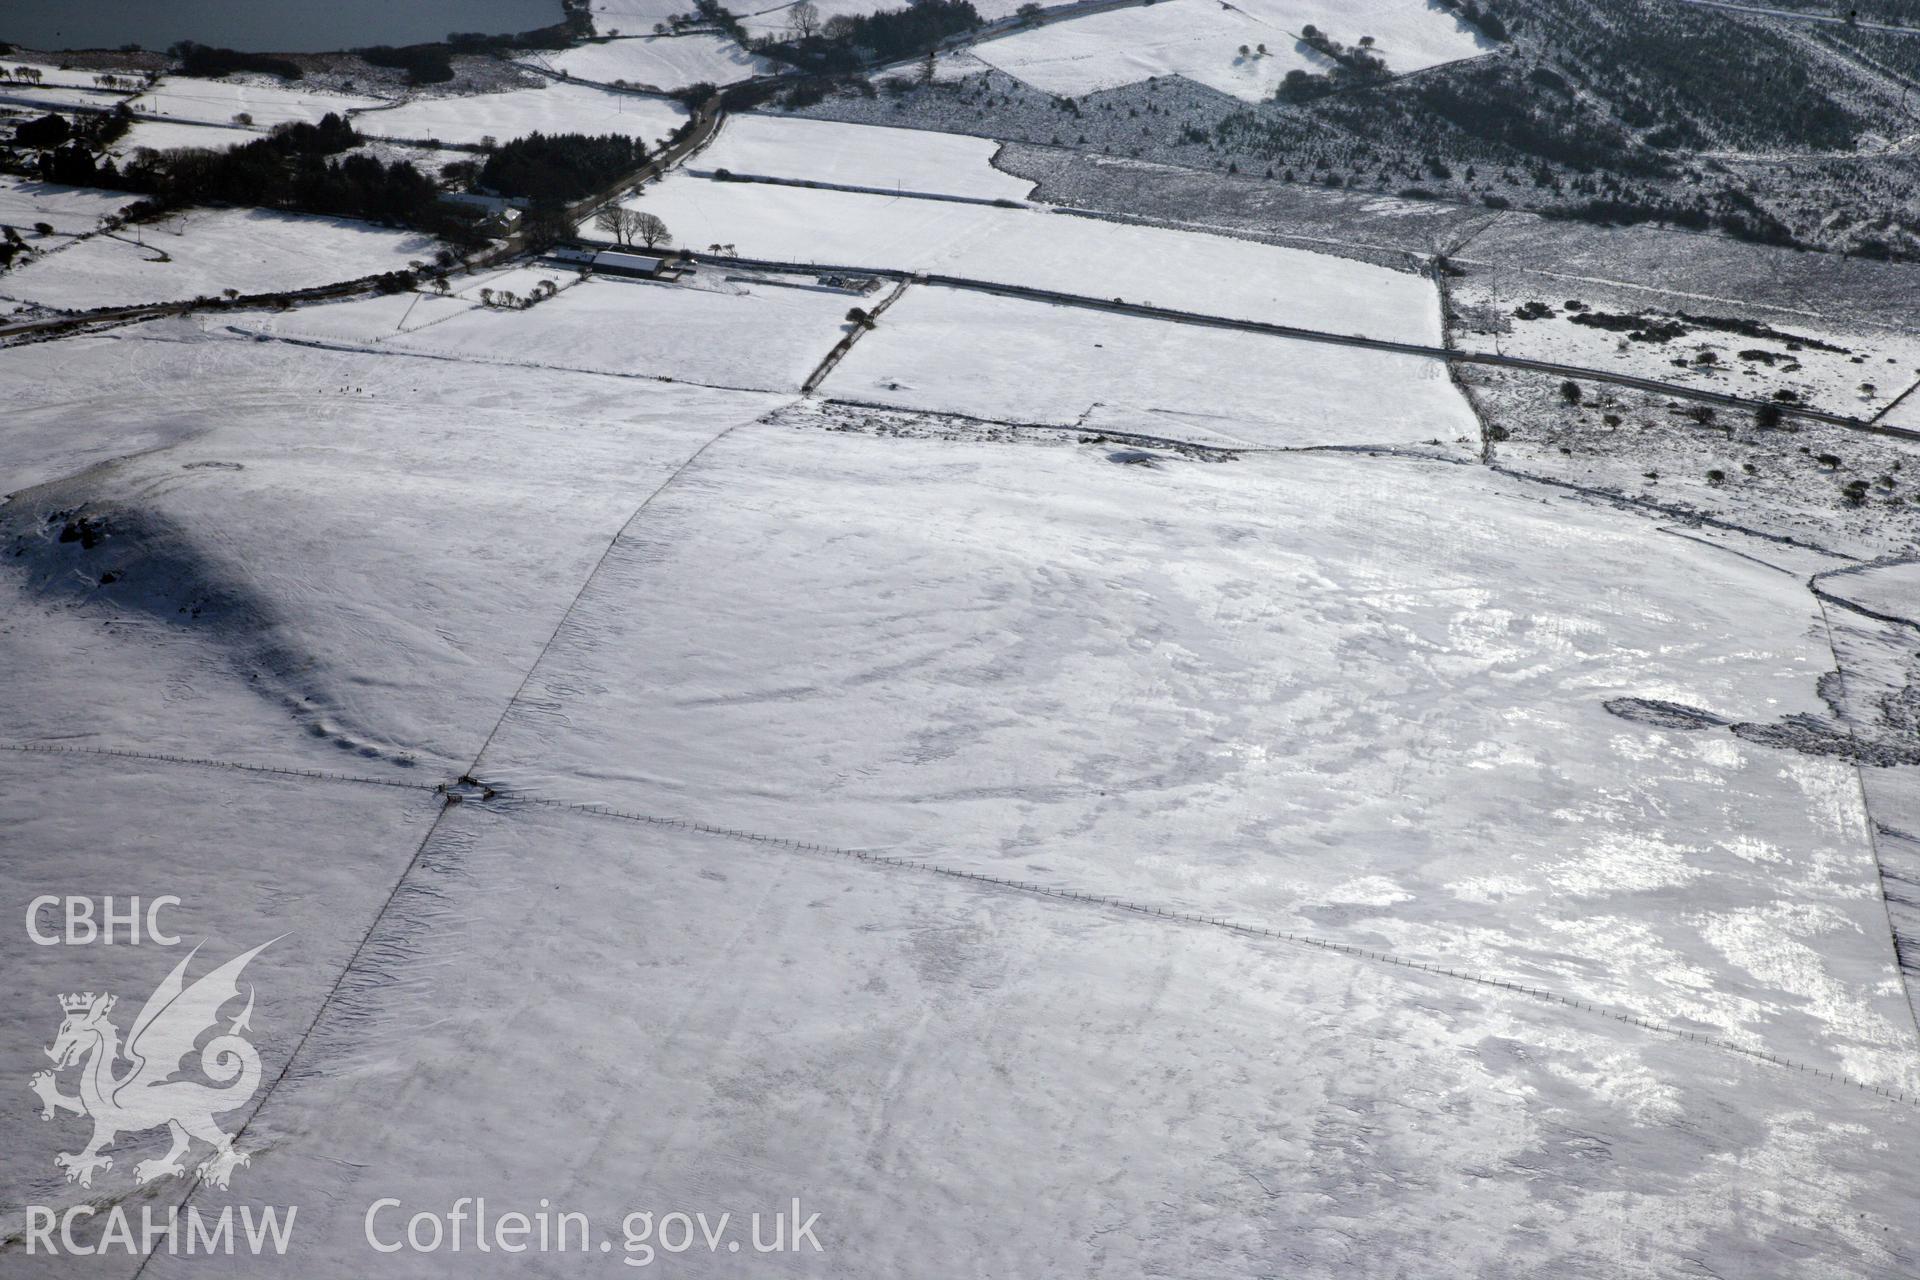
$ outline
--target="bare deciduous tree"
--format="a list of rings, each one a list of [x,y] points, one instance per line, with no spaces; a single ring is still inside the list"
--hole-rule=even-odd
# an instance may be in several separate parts
[[[621,245],[630,247],[638,238],[651,248],[660,243],[671,244],[671,237],[665,235],[665,229],[657,217],[617,206],[612,206],[599,212],[595,218],[595,226],[610,234]],[[649,223],[657,229],[656,238],[647,239],[646,230]]]
[[[603,209],[597,214],[594,221],[597,228],[608,233],[619,243],[625,245],[628,241],[628,211],[615,205]]]
[[[631,234],[649,249],[672,245],[673,238],[665,224],[656,216],[650,213],[635,211],[628,211],[633,219]]]

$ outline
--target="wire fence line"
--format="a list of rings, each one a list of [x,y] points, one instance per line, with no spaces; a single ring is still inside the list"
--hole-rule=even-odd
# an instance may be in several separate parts
[[[1417,960],[1348,943],[1286,931],[1224,917],[1171,909],[1160,905],[956,868],[913,858],[818,843],[693,821],[531,795],[500,795],[502,809],[528,805],[661,828],[679,830],[989,885],[1003,890],[1109,908],[1146,917],[1218,929],[1248,937],[1272,939],[1520,995],[1808,1075],[1920,1109],[1920,1096],[1904,1089],[1875,1084],[1727,1040],[1522,983]],[[269,766],[112,748],[0,743],[0,749],[16,753],[130,759],[267,776],[419,791],[443,796],[448,806],[465,803],[469,798],[440,784],[287,767]]]
[[[1662,1035],[1702,1045],[1876,1095],[1920,1111],[1920,1097],[1908,1090],[1875,1084],[1727,1040],[1533,986],[1339,942],[1211,915],[1182,911],[1120,897],[1063,888],[945,866],[916,859],[623,810],[606,805],[577,803],[543,797],[519,795],[505,798],[508,807],[525,804],[663,828],[681,830],[990,885],[1005,890],[1111,908],[1138,915],[1219,929],[1246,936],[1277,940],[1359,958],[1387,966],[1431,974],[1494,989],[1585,1012]]]
[[[51,744],[0,744],[0,749],[29,754],[84,756],[137,760],[271,776],[421,791],[431,793],[441,790],[438,784],[430,782],[374,777],[300,768],[259,765],[159,753],[141,752],[115,748],[85,747]]]

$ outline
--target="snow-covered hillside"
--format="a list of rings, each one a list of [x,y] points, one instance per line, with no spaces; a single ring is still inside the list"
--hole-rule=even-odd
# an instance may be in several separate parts
[[[317,60],[307,82],[165,76],[99,151],[98,189],[6,177],[0,187],[0,1083],[0,1275],[172,1280],[210,1264],[141,1230],[139,1215],[298,1212],[283,1258],[255,1256],[243,1232],[212,1269],[247,1276],[702,1276],[1645,1277],[1912,1280],[1920,1243],[1912,1184],[1920,1157],[1920,434],[1914,270],[1645,229],[1599,229],[1366,189],[1301,188],[994,140],[995,98],[1125,118],[1126,105],[1053,103],[997,74],[947,98],[983,136],[883,126],[989,61],[1060,95],[1175,74],[1251,99],[1317,59],[1294,42],[1308,24],[1407,73],[1490,48],[1453,6],[1409,0],[1162,0],[954,36],[929,84],[839,85],[877,125],[778,116],[824,87],[796,78],[691,103],[582,81],[678,84],[779,74],[727,37],[727,14],[655,39],[680,2],[591,0],[601,43],[456,50],[445,71]],[[278,203],[392,179],[413,199],[350,219],[188,201],[128,159],[145,148],[234,144],[333,110],[366,135],[275,170],[275,141],[241,158],[288,179]],[[181,941],[99,946],[39,935],[73,897],[115,913],[137,894]],[[680,138],[672,151],[538,146],[489,168],[486,146],[537,131]],[[528,206],[464,229],[432,184],[474,195],[483,175]],[[166,985],[267,944],[213,1010]],[[749,35],[875,10],[873,0],[738,13]],[[579,1232],[477,1249],[484,1222],[581,1214]],[[46,146],[28,171],[67,174],[95,157]],[[189,1081],[151,1082],[177,1040]],[[94,93],[70,67],[39,92]]]

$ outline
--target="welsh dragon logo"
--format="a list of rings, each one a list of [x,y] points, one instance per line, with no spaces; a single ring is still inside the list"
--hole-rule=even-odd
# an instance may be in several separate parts
[[[246,951],[187,986],[184,975],[199,947],[179,962],[144,1003],[122,1045],[118,1028],[107,1018],[116,1003],[114,995],[89,993],[60,996],[64,1018],[53,1044],[46,1051],[56,1068],[34,1074],[29,1085],[41,1100],[43,1121],[63,1110],[90,1117],[95,1125],[91,1140],[81,1152],[55,1155],[68,1180],[90,1188],[95,1171],[112,1169],[113,1159],[101,1153],[121,1134],[167,1126],[173,1144],[161,1159],[139,1161],[132,1170],[139,1184],[186,1172],[185,1159],[195,1138],[213,1147],[197,1171],[217,1188],[226,1188],[234,1168],[250,1164],[250,1157],[233,1149],[233,1136],[217,1126],[213,1117],[242,1107],[260,1086],[261,1066],[257,1051],[241,1033],[249,1029],[254,995],[249,986],[245,1008],[199,1050],[200,1071],[214,1084],[175,1078],[204,1032],[218,1029],[221,1008],[240,995],[238,979],[248,963],[273,942]],[[76,1065],[80,1070],[77,1095],[62,1093],[56,1075]],[[129,1067],[117,1075],[115,1065],[123,1059]]]

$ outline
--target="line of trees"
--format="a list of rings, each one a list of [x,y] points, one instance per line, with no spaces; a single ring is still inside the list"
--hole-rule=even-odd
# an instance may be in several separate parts
[[[595,225],[613,236],[618,244],[625,246],[639,244],[649,249],[672,246],[673,239],[663,221],[655,215],[648,212],[629,209],[614,205],[603,210],[595,217]]]
[[[440,204],[437,184],[407,161],[384,162],[368,154],[343,154],[364,141],[346,120],[331,112],[316,124],[288,122],[267,136],[224,151],[203,150],[141,151],[119,171],[116,186],[148,197],[156,210],[200,204],[247,205],[413,226],[456,241],[473,242],[475,233]]]
[[[29,163],[15,170],[32,174],[46,181],[75,186],[116,186],[119,176],[110,160],[102,164],[95,155],[125,134],[134,117],[123,102],[109,112],[87,115],[71,119],[52,112],[17,125],[13,137],[14,145],[38,151]]]
[[[1342,45],[1310,23],[1302,27],[1300,41],[1331,60],[1335,65],[1323,75],[1297,68],[1289,71],[1276,91],[1276,97],[1280,102],[1305,103],[1345,88],[1381,83],[1391,78],[1386,62],[1374,49],[1374,37],[1364,35],[1353,48]]]
[[[480,177],[480,185],[503,195],[563,201],[577,200],[603,189],[644,164],[649,156],[644,143],[624,135],[543,134],[536,132],[497,146],[488,156]]]
[[[249,72],[273,75],[288,80],[301,80],[304,74],[300,66],[288,59],[268,55],[247,53],[225,48],[205,46],[191,41],[182,41],[172,46],[168,52],[179,61],[174,69],[178,75],[201,78],[219,78],[235,72]]]
[[[1339,43],[1312,24],[1304,24],[1301,31],[1301,42],[1335,62],[1337,67],[1355,80],[1374,80],[1387,78],[1386,61],[1373,51],[1374,37],[1362,36],[1357,45],[1350,48]]]
[[[33,171],[53,182],[114,187],[146,197],[137,216],[202,204],[252,206],[410,226],[458,244],[473,245],[486,239],[473,212],[442,202],[440,185],[406,160],[388,162],[355,150],[365,141],[342,116],[330,113],[317,123],[286,123],[260,138],[229,149],[141,150],[121,168],[99,160],[64,118],[52,115],[22,127],[43,146]],[[605,189],[646,163],[646,145],[625,136],[546,135],[535,133],[495,148],[478,176],[479,184],[502,194],[531,200],[520,227],[530,244],[546,245],[573,235],[570,203]],[[672,242],[664,226],[653,215],[621,211],[623,219],[613,230],[622,243],[641,243],[652,249]]]
[[[747,32],[736,16],[717,0],[695,0],[695,11],[700,20],[712,25],[737,42],[744,45],[748,42]]]

